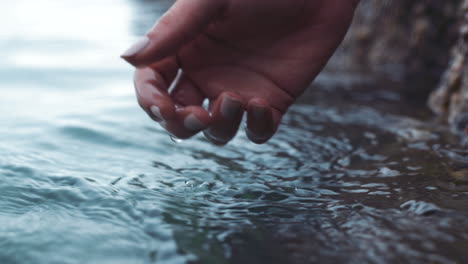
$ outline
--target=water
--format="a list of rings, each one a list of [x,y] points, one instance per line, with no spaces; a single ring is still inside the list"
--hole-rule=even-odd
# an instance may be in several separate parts
[[[118,60],[118,54],[151,24],[170,2],[110,0],[59,0],[18,0],[1,3],[3,23],[0,33],[0,45],[3,55],[0,65],[0,139],[0,263],[349,263],[379,263],[402,262],[423,263],[463,263],[468,255],[468,152],[460,139],[435,122],[424,121],[428,115],[423,108],[412,106],[384,85],[363,84],[351,92],[349,87],[337,88],[336,80],[346,83],[357,78],[348,75],[327,73],[320,77],[318,83],[284,119],[284,124],[271,143],[260,146],[249,144],[243,132],[225,148],[214,147],[200,137],[178,143],[172,142],[166,133],[151,122],[137,106],[131,85],[131,68]]]

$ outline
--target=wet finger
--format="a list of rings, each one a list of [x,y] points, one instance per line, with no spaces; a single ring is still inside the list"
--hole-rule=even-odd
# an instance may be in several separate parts
[[[216,145],[226,145],[236,134],[241,122],[244,110],[244,102],[241,96],[230,92],[224,92],[212,104],[210,108],[213,120],[212,123],[208,129],[204,131],[206,138]]]
[[[163,123],[163,127],[172,135],[177,138],[186,139],[191,137],[201,131],[207,128],[211,123],[212,119],[209,114],[206,110],[199,106],[190,106],[186,107],[181,107],[176,110],[176,118],[170,120]]]
[[[268,141],[275,133],[278,127],[281,117],[281,113],[277,110],[269,106],[265,100],[260,99],[251,99],[248,104],[247,111],[247,124],[246,133],[248,138],[253,142],[257,144],[262,144]]]
[[[182,72],[174,85],[174,87],[170,93],[171,97],[172,97],[176,104],[183,106],[200,106],[205,98],[205,97],[195,84]]]
[[[162,78],[165,82],[166,86],[167,86],[165,90],[167,90],[173,81],[175,80],[180,68],[177,60],[175,56],[172,56],[159,61],[149,66],[153,71],[158,73]]]
[[[167,91],[167,85],[163,77],[156,71],[150,68],[144,68],[135,70],[134,83],[138,102],[142,109],[154,120],[160,122],[164,120],[169,120],[175,118],[175,104]]]

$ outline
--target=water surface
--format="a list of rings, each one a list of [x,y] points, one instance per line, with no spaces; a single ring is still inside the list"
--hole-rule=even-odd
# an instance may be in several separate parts
[[[319,77],[317,84],[285,117],[280,131],[269,143],[261,146],[250,144],[242,132],[225,148],[214,147],[200,136],[177,145],[137,107],[131,84],[132,69],[119,60],[118,54],[151,24],[171,2],[110,0],[17,0],[1,3],[0,15],[6,21],[0,30],[0,47],[4,54],[0,63],[0,154],[0,263],[7,263],[388,263],[401,262],[424,263],[463,263],[468,257],[468,152],[462,141],[443,126],[429,120],[427,111],[407,102],[385,82],[374,83],[368,78],[348,74],[328,72]],[[359,88],[350,91],[350,82]]]

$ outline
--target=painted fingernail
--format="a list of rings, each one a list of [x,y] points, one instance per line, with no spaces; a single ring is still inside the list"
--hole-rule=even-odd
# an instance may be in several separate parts
[[[145,36],[141,38],[129,48],[120,56],[125,59],[128,58],[135,56],[143,50],[149,45],[150,41],[150,39],[146,36]]]
[[[225,139],[221,138],[218,137],[213,135],[210,131],[205,130],[203,133],[208,140],[214,144],[217,145],[221,146],[227,144],[229,141],[229,139]]]
[[[157,118],[161,120],[161,121],[165,119],[163,118],[161,113],[159,107],[155,106],[151,106],[150,109],[153,115]]]
[[[197,118],[194,114],[189,114],[184,120],[184,125],[186,129],[193,131],[199,131],[205,128],[207,126]]]
[[[229,97],[225,97],[221,103],[221,105],[220,110],[223,117],[230,119],[237,117],[242,110],[241,106],[241,102],[233,99]]]
[[[246,129],[246,133],[248,138],[253,142],[259,144],[261,144],[267,141],[268,141],[271,136],[269,135],[267,135],[261,136],[254,133],[248,129]]]
[[[264,106],[257,105],[253,105],[251,109],[252,109],[252,117],[257,120],[265,118],[268,112],[268,108]]]
[[[268,106],[260,105],[254,105],[252,104],[249,108],[249,114],[247,120],[247,124],[246,133],[248,137],[251,141],[255,143],[260,144],[264,143],[270,139],[273,134],[274,130],[272,126],[273,125],[272,114],[271,110]]]

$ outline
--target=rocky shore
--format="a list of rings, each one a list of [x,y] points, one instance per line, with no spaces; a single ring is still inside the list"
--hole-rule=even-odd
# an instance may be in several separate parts
[[[429,106],[434,113],[440,116],[456,130],[468,134],[468,68],[467,64],[468,38],[468,0],[454,0],[450,1],[430,0],[413,1],[399,0],[362,0],[356,14],[354,23],[342,46],[332,60],[328,69],[337,69],[370,72],[376,75],[386,75],[405,84],[404,94],[421,101],[427,100]]]

